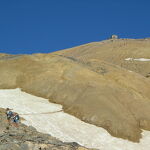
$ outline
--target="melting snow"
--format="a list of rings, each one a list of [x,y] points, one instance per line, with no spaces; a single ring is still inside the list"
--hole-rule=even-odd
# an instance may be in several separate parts
[[[150,59],[142,58],[136,58],[138,59],[132,58],[127,58],[124,60],[131,61],[150,61]]]
[[[27,125],[31,125],[34,127],[39,131],[44,133],[48,133],[57,138],[65,142],[76,142],[86,147],[91,148],[96,148],[102,150],[150,150],[150,131],[143,131],[142,136],[143,134],[143,138],[141,139],[140,143],[134,143],[127,140],[125,140],[118,138],[113,137],[104,129],[84,122],[80,120],[75,117],[63,112],[58,112],[62,110],[62,106],[57,104],[49,103],[47,99],[45,99],[31,95],[21,91],[20,89],[12,89],[10,90],[0,90],[0,107],[5,108],[10,107],[8,108],[13,108],[13,110],[19,113],[19,114],[26,120],[22,122]]]

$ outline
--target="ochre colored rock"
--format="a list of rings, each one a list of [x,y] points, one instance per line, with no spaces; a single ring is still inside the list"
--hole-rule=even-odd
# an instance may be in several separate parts
[[[0,57],[0,88],[21,88],[22,90],[32,94],[46,98],[55,103],[62,104],[65,111],[81,119],[82,120],[96,125],[105,128],[111,135],[138,142],[141,137],[142,129],[150,130],[150,79],[145,77],[144,76],[150,66],[149,62],[138,62],[137,65],[133,65],[130,61],[128,65],[124,59],[133,56],[142,58],[143,57],[150,56],[150,40],[124,40],[118,39],[112,42],[110,41],[97,42],[70,49],[49,54],[21,55],[23,56],[8,55]],[[132,70],[132,72],[128,70],[128,69]]]

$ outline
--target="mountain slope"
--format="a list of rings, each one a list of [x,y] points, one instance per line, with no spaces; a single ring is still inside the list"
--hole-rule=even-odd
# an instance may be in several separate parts
[[[0,58],[0,88],[15,88],[19,87],[23,90],[29,93],[46,98],[47,98],[52,102],[58,103],[63,105],[65,111],[85,121],[107,129],[112,136],[120,137],[134,141],[138,142],[141,137],[141,129],[150,130],[150,115],[149,117],[150,109],[150,95],[149,91],[150,87],[150,80],[136,73],[127,71],[127,70],[115,65],[101,61],[97,62],[92,66],[73,59],[67,58],[56,53],[52,54],[40,54],[15,56],[9,57],[12,55],[7,56],[3,56],[3,59]],[[96,70],[100,63],[106,69]]]
[[[150,72],[150,39],[137,39],[139,40],[131,39],[109,39],[111,40],[107,40],[99,42],[95,42],[79,46],[61,51],[56,52],[56,54],[62,55],[69,58],[75,59],[83,63],[90,64],[95,63],[93,62],[99,63],[99,60],[107,62],[113,64],[118,65],[128,70],[132,70],[133,71],[141,74],[145,76],[147,76]],[[145,60],[139,58],[146,58]]]

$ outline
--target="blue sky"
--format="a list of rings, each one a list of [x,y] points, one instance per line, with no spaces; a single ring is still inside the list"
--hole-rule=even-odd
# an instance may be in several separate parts
[[[72,47],[83,44],[95,41],[100,41],[108,38],[112,34],[116,34],[123,38],[141,38],[150,37],[150,0],[0,0],[0,53],[10,53],[14,54],[25,53],[46,53],[54,51]]]

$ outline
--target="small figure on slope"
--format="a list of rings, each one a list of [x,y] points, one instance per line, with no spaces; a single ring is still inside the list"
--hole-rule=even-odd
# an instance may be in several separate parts
[[[12,109],[7,108],[6,110],[6,114],[9,125],[11,125],[11,119],[13,116],[13,112],[11,111]]]

